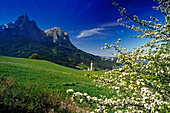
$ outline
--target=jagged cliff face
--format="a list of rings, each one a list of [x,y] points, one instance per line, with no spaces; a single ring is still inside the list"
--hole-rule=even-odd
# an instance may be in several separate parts
[[[68,42],[69,44],[70,41],[67,33],[64,33],[61,28],[55,27],[49,30],[46,30],[45,32],[47,36],[52,36],[53,38],[53,42],[57,44],[60,43],[64,42]]]
[[[55,27],[49,30],[44,31],[38,28],[38,27],[35,22],[36,21],[31,20],[30,21],[28,17],[25,13],[25,15],[19,16],[17,20],[14,22],[13,22],[0,26],[0,37],[4,37],[19,36],[23,36],[31,39],[32,40],[37,42],[41,44],[42,43],[44,44],[49,43],[53,43],[59,45],[65,46],[72,45],[69,38],[68,34],[63,32],[61,28]]]
[[[44,38],[46,38],[46,36],[44,32],[45,31],[43,31],[37,27],[36,23],[32,20],[29,20],[29,19],[26,14],[25,15],[19,16],[17,20],[14,22],[12,22],[8,24],[0,26],[0,37],[4,37],[19,36],[23,36],[31,39],[39,43],[41,43]]]
[[[70,46],[70,43],[72,45],[69,38],[68,34],[66,32],[64,33],[62,29],[57,27],[53,27],[55,28],[52,28],[48,30],[45,31],[46,35],[48,38],[52,37],[53,44],[54,42],[56,45],[65,46]]]

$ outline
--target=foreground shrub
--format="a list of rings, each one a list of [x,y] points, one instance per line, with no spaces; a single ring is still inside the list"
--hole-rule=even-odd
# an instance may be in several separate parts
[[[0,79],[0,112],[12,112],[16,113],[21,112],[39,112],[43,113],[44,111],[45,113],[52,112],[50,113],[57,112],[70,112],[72,111],[67,108],[69,107],[63,107],[61,103],[65,103],[67,106],[69,101],[61,99],[59,95],[55,92],[49,89],[48,90],[46,89],[41,88],[36,85],[33,85],[29,84],[26,86],[22,86],[18,84],[15,83],[15,80],[11,79],[8,79],[8,77],[3,75],[3,77],[1,74]]]
[[[77,104],[72,102],[67,96],[68,95],[63,95],[63,93],[53,89],[49,89],[41,88],[40,86],[28,83],[27,86],[21,85],[20,83],[16,83],[14,79],[8,77],[10,76],[6,75],[0,75],[0,113],[10,112],[14,113],[27,112],[33,112],[38,113],[36,112],[45,113],[62,113],[81,112],[85,112],[85,110],[81,108],[79,108]]]

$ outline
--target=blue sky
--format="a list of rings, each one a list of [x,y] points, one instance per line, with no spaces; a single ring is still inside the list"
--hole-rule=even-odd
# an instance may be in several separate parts
[[[45,30],[49,29],[53,27],[58,27],[62,28],[64,32],[68,32],[70,38],[72,43],[78,48],[90,53],[97,55],[104,56],[110,56],[107,50],[101,50],[105,43],[113,44],[116,43],[117,39],[120,38],[122,39],[121,46],[128,48],[129,50],[133,50],[133,48],[137,47],[149,41],[148,39],[133,39],[129,37],[137,35],[137,33],[125,28],[118,23],[117,19],[121,17],[118,11],[114,5],[113,7],[111,0],[0,0],[0,25],[2,25],[16,20],[20,15],[27,14],[30,19],[36,22],[40,29]],[[165,21],[160,11],[156,11],[150,7],[158,4],[152,0],[116,0],[121,6],[126,8],[130,14],[139,16],[139,18],[149,20],[150,14],[157,18],[161,21]],[[133,22],[127,20],[122,22],[129,25],[133,25]]]

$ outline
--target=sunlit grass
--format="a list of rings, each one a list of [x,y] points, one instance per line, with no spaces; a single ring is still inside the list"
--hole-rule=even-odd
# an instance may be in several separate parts
[[[90,78],[84,76],[84,74],[88,73],[89,74],[95,74],[99,75],[105,73],[102,71],[87,71],[77,70],[70,68],[58,65],[47,61],[41,60],[36,60],[20,58],[16,58],[0,56],[0,74],[2,75],[7,74],[9,78],[11,78],[15,79],[16,82],[25,85],[28,83],[34,84],[38,84],[38,86],[45,88],[53,89],[57,89],[62,92],[65,93],[66,90],[70,88],[74,89],[76,91],[86,92],[91,95],[94,96],[98,96],[98,93],[105,94],[107,90],[108,89],[102,88],[97,88],[96,90],[95,84],[90,81],[94,80]]]

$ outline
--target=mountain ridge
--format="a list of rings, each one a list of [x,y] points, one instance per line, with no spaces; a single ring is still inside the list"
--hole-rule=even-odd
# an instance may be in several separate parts
[[[90,65],[90,60],[94,60],[96,68],[100,68],[103,69],[107,68],[111,69],[112,63],[109,61],[104,61],[98,56],[93,55],[76,48],[71,42],[68,33],[64,32],[61,28],[57,27],[54,27],[50,29],[42,31],[37,25],[35,21],[31,20],[30,21],[28,17],[25,13],[24,15],[19,16],[17,20],[15,22],[11,22],[7,24],[3,25],[0,26],[0,55],[11,56],[28,58],[31,54],[36,53],[38,53],[42,59],[54,62],[55,63],[69,67],[75,68],[78,64],[82,63],[88,66]],[[24,40],[28,40],[26,41],[24,43]]]
[[[67,33],[67,35],[65,35],[62,29],[57,27],[54,27],[48,30],[42,30],[39,28],[34,20],[29,20],[29,19],[27,15],[28,14],[24,14],[24,15],[19,16],[17,20],[15,22],[11,22],[7,24],[0,26],[0,37],[4,37],[19,36],[23,36],[35,41],[40,44],[43,44],[47,42],[49,43],[49,42],[53,43],[58,44],[62,42],[66,41],[71,44],[70,40]],[[51,33],[53,30],[53,34]],[[64,40],[65,39],[67,40]]]

